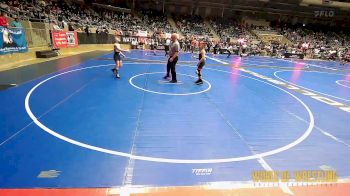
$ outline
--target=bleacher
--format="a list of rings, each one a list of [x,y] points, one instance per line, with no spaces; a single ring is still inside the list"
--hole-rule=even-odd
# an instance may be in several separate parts
[[[329,31],[325,33],[313,27],[308,28],[302,27],[290,27],[288,23],[285,28],[271,26],[269,21],[258,19],[250,18],[246,16],[240,19],[227,17],[216,19],[204,19],[198,16],[174,16],[170,19],[163,13],[155,11],[146,11],[138,10],[133,13],[125,13],[100,7],[98,8],[89,6],[71,1],[66,1],[60,4],[50,1],[26,1],[20,4],[15,1],[0,1],[0,9],[8,13],[8,18],[10,22],[14,16],[21,16],[21,22],[25,30],[27,41],[29,47],[36,47],[47,46],[50,42],[50,35],[49,30],[52,29],[52,22],[56,22],[61,29],[68,30],[68,26],[72,27],[75,31],[80,32],[79,36],[82,44],[87,44],[91,43],[104,44],[108,42],[113,42],[113,35],[120,34],[126,36],[136,36],[139,31],[148,31],[148,33],[154,32],[158,34],[169,33],[180,31],[183,36],[187,39],[194,37],[202,39],[212,39],[215,33],[223,43],[230,39],[231,43],[241,38],[248,41],[257,43],[261,41],[266,43],[275,42],[289,45],[297,49],[305,42],[311,48],[323,48],[327,51],[337,48],[343,49],[349,46],[350,42],[350,38],[346,33]],[[102,42],[97,32],[105,32],[111,36],[106,39]],[[92,33],[88,40],[85,34]]]

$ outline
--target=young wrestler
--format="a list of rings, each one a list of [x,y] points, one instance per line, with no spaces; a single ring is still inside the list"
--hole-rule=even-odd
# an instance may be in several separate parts
[[[198,85],[199,85],[203,84],[202,75],[202,70],[205,64],[206,56],[205,46],[204,45],[200,45],[199,61],[197,65],[197,69],[196,72],[198,76],[198,80],[194,83]]]
[[[121,49],[118,39],[116,37],[114,47],[114,54],[115,68],[112,69],[113,73],[114,73],[116,78],[120,78],[119,71],[119,70],[122,66],[122,63],[121,56],[125,57],[125,56],[122,52],[122,51],[125,52],[129,52],[129,50],[125,50]]]

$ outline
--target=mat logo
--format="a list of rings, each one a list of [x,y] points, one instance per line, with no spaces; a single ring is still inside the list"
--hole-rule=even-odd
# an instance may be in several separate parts
[[[60,171],[54,170],[49,170],[47,171],[41,171],[37,177],[38,178],[55,178],[59,176],[60,175]]]
[[[211,168],[205,168],[201,169],[192,169],[192,173],[198,176],[201,175],[210,175],[212,174],[212,170],[214,169]]]

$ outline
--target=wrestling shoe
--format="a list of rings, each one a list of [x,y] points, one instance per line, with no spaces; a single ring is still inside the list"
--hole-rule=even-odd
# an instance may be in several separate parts
[[[204,84],[202,83],[204,82],[200,79],[199,79],[194,83],[198,85]]]

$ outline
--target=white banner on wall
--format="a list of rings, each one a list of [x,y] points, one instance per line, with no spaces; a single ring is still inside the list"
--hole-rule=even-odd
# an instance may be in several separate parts
[[[144,31],[138,30],[137,36],[143,37],[147,37],[148,34],[147,31]]]

